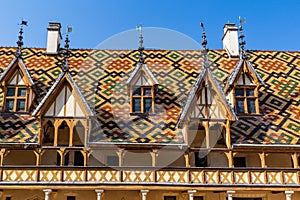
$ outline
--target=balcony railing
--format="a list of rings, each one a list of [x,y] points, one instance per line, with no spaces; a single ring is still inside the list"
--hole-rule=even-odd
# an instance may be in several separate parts
[[[299,187],[300,183],[299,175],[300,171],[297,169],[278,169],[246,168],[241,169],[235,168],[177,168],[156,168],[118,167],[114,168],[102,167],[21,167],[0,167],[0,185],[7,184],[71,184],[75,183],[82,184],[156,184],[163,185],[165,184],[199,186],[197,185],[207,186],[211,185],[224,186],[263,186],[274,187],[278,186],[283,187]]]

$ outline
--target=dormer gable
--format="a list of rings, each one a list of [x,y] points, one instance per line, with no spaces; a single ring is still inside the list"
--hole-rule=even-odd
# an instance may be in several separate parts
[[[7,68],[0,77],[0,81],[3,92],[4,93],[3,98],[3,107],[2,112],[19,112],[24,113],[29,111],[36,94],[34,83],[21,57],[15,57],[11,62]]]
[[[134,86],[156,86],[160,84],[146,64],[144,64],[138,63],[136,68],[134,70],[131,75],[128,79],[126,83],[127,85],[127,87]]]
[[[237,118],[233,110],[229,105],[223,92],[215,79],[208,68],[204,68],[198,77],[189,94],[185,105],[183,108],[176,127],[182,127],[184,123],[192,119],[209,120],[222,120],[226,119],[231,120],[236,120]]]
[[[154,103],[155,95],[157,87],[159,84],[158,80],[155,77],[151,71],[146,64],[140,63],[138,63],[136,67],[126,83],[129,96],[130,96],[130,109],[131,113],[136,113],[140,114],[145,113],[151,113],[155,112]]]
[[[227,80],[227,83],[225,87],[225,92],[228,93],[233,87],[238,86],[260,86],[264,84],[264,83],[259,75],[249,61],[244,59],[241,59],[238,63],[234,69],[234,70]]]
[[[94,115],[80,91],[73,79],[71,75],[67,72],[62,72],[54,84],[49,90],[44,98],[33,113],[33,115],[37,116],[50,117],[72,117],[85,118],[89,116],[93,116]]]
[[[259,75],[251,64],[247,59],[242,57],[236,66],[234,70],[228,79],[225,88],[225,92],[232,106],[237,114],[242,115],[255,114],[259,114],[258,90],[260,86],[264,85],[264,83]]]

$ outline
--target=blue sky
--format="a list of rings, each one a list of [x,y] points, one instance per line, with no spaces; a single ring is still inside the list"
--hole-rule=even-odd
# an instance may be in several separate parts
[[[61,22],[63,27],[62,32],[64,33],[67,25],[72,26],[74,31],[70,35],[72,48],[94,48],[107,39],[116,34],[133,29],[138,25],[142,23],[144,27],[157,27],[169,29],[176,31],[187,36],[192,40],[199,42],[201,41],[201,36],[200,21],[204,22],[206,29],[209,49],[221,49],[222,45],[223,25],[228,22],[237,23],[239,15],[247,19],[244,26],[247,44],[246,49],[275,50],[300,50],[300,0],[281,0],[250,0],[236,1],[220,0],[210,1],[196,0],[192,1],[166,0],[123,0],[97,0],[75,1],[67,0],[63,1],[59,0],[44,1],[32,0],[21,1],[13,0],[1,2],[0,13],[0,46],[16,46],[16,42],[18,34],[18,24],[22,18],[28,21],[28,27],[25,27],[24,34],[24,42],[25,46],[34,47],[45,47],[47,34],[46,30],[49,21],[57,21]],[[176,42],[168,37],[163,37],[167,49],[169,44],[178,43],[178,49],[184,42]],[[147,39],[145,30],[145,40],[147,45],[152,46],[151,41]],[[132,48],[139,44],[135,44],[127,48]],[[120,44],[119,48],[126,48]]]

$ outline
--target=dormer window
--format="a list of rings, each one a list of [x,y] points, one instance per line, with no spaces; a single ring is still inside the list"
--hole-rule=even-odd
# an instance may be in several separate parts
[[[240,60],[235,69],[228,79],[225,89],[225,91],[230,102],[234,108],[236,113],[240,115],[248,115],[259,114],[259,107],[258,90],[260,86],[264,84],[262,80],[253,67],[249,61],[245,60]]]
[[[141,64],[139,63],[129,78],[127,82],[127,86],[128,92],[130,96],[130,112],[133,114],[146,114],[155,112],[154,104],[155,96],[155,92],[156,88],[159,83],[158,82],[146,64]]]
[[[257,96],[256,87],[250,87],[240,86],[235,88],[235,109],[238,115],[239,114],[255,114],[259,111],[257,111],[258,104],[258,100]]]
[[[4,93],[3,98],[3,107],[2,111],[12,113],[24,113],[28,112],[31,105],[35,96],[34,88],[33,85],[34,85],[29,73],[21,58],[15,58],[4,72],[0,78],[2,85]]]
[[[139,87],[133,87],[132,92],[132,112],[135,113],[152,113],[154,110],[154,102],[153,87],[151,86],[143,86]]]

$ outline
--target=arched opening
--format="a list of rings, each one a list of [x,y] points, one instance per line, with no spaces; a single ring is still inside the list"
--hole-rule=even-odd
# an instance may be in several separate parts
[[[224,125],[220,123],[216,123],[211,126],[210,125],[209,132],[209,137],[210,141],[209,141],[211,149],[212,148],[226,148],[226,139],[225,141],[226,135],[226,129]]]
[[[151,156],[149,151],[137,150],[133,151],[126,151],[126,152],[123,159],[123,166],[152,166],[152,161]]]
[[[57,156],[57,151],[53,149],[54,150],[45,150],[45,151],[42,156],[41,159],[41,165],[49,165],[53,166],[58,165],[59,167],[60,163],[60,158],[58,163],[57,161],[58,160],[57,158],[58,154]]]
[[[73,132],[73,146],[84,146],[85,130],[85,128],[81,122],[82,121],[78,121],[74,127]]]
[[[250,153],[246,152],[248,153],[236,153],[234,157],[233,156],[233,161],[234,167],[261,167],[261,162],[258,154],[256,153]]]
[[[204,125],[203,127],[199,122],[199,120],[197,120],[195,121],[190,123],[188,127],[188,143],[191,147],[198,148],[205,148],[206,146],[206,138]]]
[[[58,146],[69,146],[69,141],[70,129],[66,122],[64,120],[58,128],[58,140],[57,142]]]
[[[43,146],[53,146],[54,142],[54,127],[51,121],[49,120],[44,126],[43,128],[42,143]]]
[[[36,157],[33,151],[27,150],[11,150],[7,155],[4,160],[4,165],[36,165]]]
[[[287,168],[292,168],[293,166],[292,160],[290,155],[287,152],[286,154],[282,153],[268,153],[268,155],[266,157],[266,161],[267,167],[274,168],[278,167],[278,168],[282,167]]]

